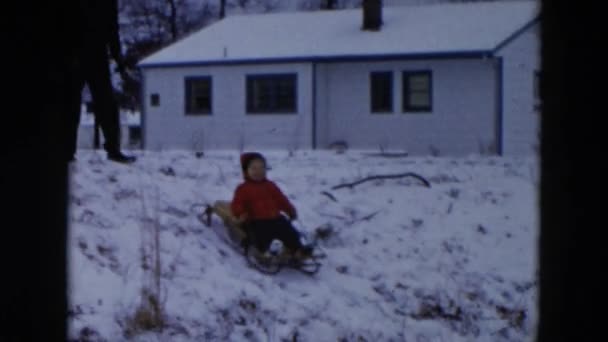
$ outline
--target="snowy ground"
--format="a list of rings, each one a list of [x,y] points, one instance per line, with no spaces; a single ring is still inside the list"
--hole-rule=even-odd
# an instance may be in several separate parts
[[[318,243],[328,256],[320,272],[313,278],[289,269],[274,276],[261,275],[247,266],[243,258],[196,218],[201,204],[231,198],[234,188],[242,181],[237,152],[208,152],[200,158],[189,152],[140,152],[138,162],[130,167],[106,161],[101,153],[79,150],[72,172],[70,255],[71,335],[84,341],[232,341],[532,341],[537,319],[537,281],[536,246],[538,235],[537,191],[539,170],[535,159],[472,156],[465,158],[430,157],[380,158],[352,150],[340,155],[333,152],[297,152],[293,157],[284,152],[267,153],[270,169],[268,176],[282,188],[300,212],[299,228],[313,236],[315,226],[332,225],[333,233]],[[143,306],[142,288],[159,288],[165,328],[161,331],[143,332],[137,329],[136,311]],[[429,189],[413,178],[365,182],[351,189],[330,190],[335,185],[376,174],[391,174],[414,171],[432,182]],[[160,283],[155,283],[150,259],[155,227],[159,230]],[[320,192],[329,191],[337,202]]]

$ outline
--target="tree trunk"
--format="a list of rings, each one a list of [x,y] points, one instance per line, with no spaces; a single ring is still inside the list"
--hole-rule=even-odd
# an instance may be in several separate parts
[[[226,0],[220,0],[220,9],[219,18],[222,19],[225,17],[226,5]]]
[[[177,7],[175,1],[176,0],[167,0],[167,2],[170,8],[170,14],[169,19],[170,23],[171,37],[172,41],[173,41],[177,40],[178,36],[177,23]]]
[[[330,10],[336,9],[337,5],[337,0],[325,0],[323,4],[321,9]]]

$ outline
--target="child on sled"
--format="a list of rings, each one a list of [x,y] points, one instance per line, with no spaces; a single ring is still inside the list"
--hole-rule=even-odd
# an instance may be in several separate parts
[[[275,183],[266,178],[266,160],[260,153],[254,152],[241,154],[240,159],[244,180],[236,189],[233,199],[230,203],[230,213],[233,221],[246,233],[249,240],[261,253],[267,252],[273,240],[280,240],[290,254],[299,259],[309,257],[312,253],[312,247],[302,245],[299,234],[290,221],[297,219],[297,213],[294,207]]]

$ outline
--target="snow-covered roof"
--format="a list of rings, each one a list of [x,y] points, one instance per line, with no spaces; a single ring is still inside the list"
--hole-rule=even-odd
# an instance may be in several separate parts
[[[308,12],[298,12],[231,16],[202,29],[146,58],[139,65],[143,67],[157,66],[169,64],[226,63],[254,60],[335,58],[340,57],[362,57],[419,54],[459,53],[491,51],[517,32],[535,20],[538,14],[537,1],[521,1],[470,3],[383,7],[383,26],[379,32],[362,31],[362,9]]]

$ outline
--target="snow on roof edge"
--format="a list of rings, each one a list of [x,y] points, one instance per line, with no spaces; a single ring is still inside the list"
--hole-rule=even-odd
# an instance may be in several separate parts
[[[376,41],[364,40],[359,42],[377,45],[365,51],[347,39],[341,48],[333,49],[327,45],[315,43],[304,49],[301,42],[317,42],[314,35],[295,32],[297,37],[288,39],[283,47],[276,47],[276,44],[268,45],[269,38],[259,35],[268,32],[268,22],[259,20],[260,16],[274,17],[274,25],[284,23],[287,18],[301,22],[309,22],[311,15],[324,16],[321,32],[335,33],[336,39],[354,37],[347,26],[352,25],[353,13],[361,9],[350,10],[314,12],[286,12],[251,15],[245,14],[235,15],[206,27],[188,36],[195,39],[185,42],[181,40],[147,57],[137,64],[142,68],[148,68],[187,65],[201,65],[250,64],[285,62],[303,62],[348,59],[405,58],[425,55],[432,56],[478,52],[494,51],[539,19],[538,4],[534,1],[517,1],[515,6],[501,4],[491,5],[436,4],[413,6],[423,10],[423,14],[445,27],[437,29],[433,25],[430,32],[428,26],[417,22],[413,23],[415,30],[404,31],[405,33],[414,32],[422,36],[437,32],[436,37],[431,37],[431,41],[438,40],[429,44],[403,37],[407,43],[395,49],[395,33],[406,28],[400,20],[402,13],[392,19],[397,24],[385,39],[380,39],[380,46]],[[454,36],[450,31],[455,21],[449,16],[436,10],[448,7],[460,10],[459,14],[471,17],[472,21],[479,15],[476,11],[487,12],[491,18],[499,19],[502,28],[494,29],[495,33],[478,36],[477,43],[466,43],[471,41],[471,36],[462,33],[476,32],[493,21],[481,20],[477,23],[464,25],[465,30]],[[244,49],[240,48],[232,58],[227,58],[226,46],[233,50],[235,28],[244,23],[258,34],[254,41],[261,43],[261,48],[249,46]],[[344,26],[328,26],[326,18],[331,15],[349,25]],[[510,14],[502,15],[493,7],[510,9]],[[224,37],[228,41],[218,44],[213,42],[213,37]],[[222,57],[221,44],[226,44]],[[407,17],[407,12],[406,16],[412,24],[412,16]],[[447,43],[455,39],[456,43]],[[356,47],[351,49],[345,46]],[[212,33],[207,30],[213,29]],[[435,12],[430,11],[432,7]],[[426,38],[421,41],[430,40]]]

